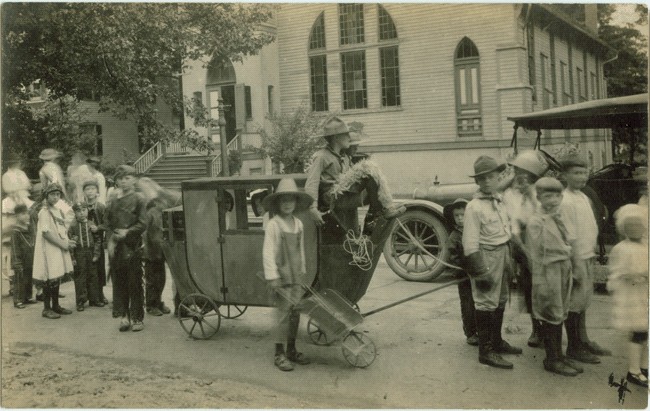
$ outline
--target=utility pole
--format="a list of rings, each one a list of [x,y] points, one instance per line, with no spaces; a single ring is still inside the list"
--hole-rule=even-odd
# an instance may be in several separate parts
[[[230,106],[225,107],[223,98],[219,95],[218,102],[218,109],[219,117],[218,121],[220,137],[221,159],[223,176],[230,176],[229,163],[229,159],[227,151],[226,121],[225,118],[225,110],[229,108]]]

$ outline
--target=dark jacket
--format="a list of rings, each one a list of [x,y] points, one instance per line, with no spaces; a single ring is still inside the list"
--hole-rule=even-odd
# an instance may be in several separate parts
[[[94,233],[90,230],[89,221],[81,222],[74,220],[68,230],[68,238],[75,239],[77,245],[72,252],[73,257],[77,252],[92,250],[94,258],[99,259],[103,251],[100,231]],[[83,237],[85,241],[81,241]]]
[[[13,227],[11,235],[11,267],[14,272],[19,275],[26,271],[31,271],[33,266],[34,246],[34,238],[31,231],[28,227],[22,227],[17,225]]]
[[[122,244],[133,250],[139,248],[142,242],[142,234],[146,228],[146,206],[144,198],[138,193],[134,192],[120,198],[115,198],[109,203],[104,216],[104,226],[108,232],[112,232],[118,229],[128,229],[127,237],[117,243]]]
[[[144,250],[143,259],[151,261],[163,261],[163,254],[161,246],[163,241],[162,224],[162,208],[154,206],[148,209],[146,214],[147,222],[147,227],[143,236],[144,242]]]

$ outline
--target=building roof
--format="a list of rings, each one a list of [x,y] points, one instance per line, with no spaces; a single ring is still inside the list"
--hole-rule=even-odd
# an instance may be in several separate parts
[[[620,127],[648,127],[648,93],[628,96],[594,100],[545,110],[507,118],[515,123],[515,127],[523,127],[530,130],[553,129],[586,129]]]

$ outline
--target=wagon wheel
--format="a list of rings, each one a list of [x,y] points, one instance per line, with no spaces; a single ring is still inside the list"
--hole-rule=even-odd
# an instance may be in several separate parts
[[[428,212],[416,210],[409,210],[399,218],[403,225],[410,233],[406,233],[396,220],[393,224],[391,231],[384,248],[384,256],[391,269],[399,276],[410,281],[428,281],[433,279],[443,272],[446,267],[436,259],[447,260],[448,251],[447,242],[448,234],[444,225],[439,218]],[[431,254],[437,258],[430,256],[421,249],[420,245]]]
[[[343,339],[341,347],[343,355],[347,362],[351,365],[358,368],[365,368],[372,364],[376,357],[376,347],[372,340],[364,334],[358,332],[352,331]]]
[[[325,346],[331,343],[328,339],[326,333],[318,326],[319,325],[310,318],[307,324],[307,330],[310,340],[316,345]]]
[[[218,330],[220,326],[221,318],[218,307],[214,301],[205,295],[199,294],[190,294],[183,299],[179,306],[179,313],[184,314],[179,316],[179,321],[182,327],[192,339],[208,339],[214,335]]]
[[[237,305],[221,305],[219,311],[222,318],[229,319],[234,319],[239,317],[245,313],[248,307],[249,306],[243,305],[245,306]]]

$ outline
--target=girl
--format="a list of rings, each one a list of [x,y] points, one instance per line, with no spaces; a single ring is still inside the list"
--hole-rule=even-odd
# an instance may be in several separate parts
[[[275,365],[282,371],[293,371],[293,363],[308,364],[309,362],[304,355],[296,350],[295,344],[299,321],[299,312],[294,309],[295,304],[300,300],[304,292],[301,286],[306,273],[303,226],[302,221],[292,215],[296,211],[306,210],[313,201],[309,194],[299,191],[294,180],[289,178],[281,180],[276,191],[263,199],[263,208],[274,215],[268,222],[265,233],[263,251],[264,276],[273,292],[277,322],[275,352]],[[283,342],[285,337],[287,341],[287,349],[285,354]]]
[[[629,366],[627,378],[629,382],[648,388],[648,292],[648,248],[647,239],[644,235],[647,231],[648,218],[647,209],[635,204],[627,204],[616,212],[616,225],[619,232],[625,234],[626,239],[617,244],[612,250],[610,256],[610,275],[608,281],[608,289],[613,292],[615,304],[614,309],[614,321],[616,327],[630,334],[628,345]]]
[[[68,280],[74,270],[70,252],[76,245],[74,241],[68,239],[63,213],[56,205],[62,200],[63,192],[62,186],[57,183],[51,183],[42,191],[45,202],[38,215],[38,222],[35,239],[33,274],[34,281],[43,284],[44,304],[43,317],[50,319],[56,319],[63,315],[73,313],[59,305],[59,286],[63,279]]]

